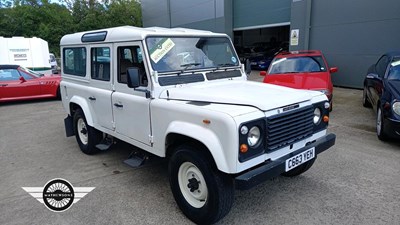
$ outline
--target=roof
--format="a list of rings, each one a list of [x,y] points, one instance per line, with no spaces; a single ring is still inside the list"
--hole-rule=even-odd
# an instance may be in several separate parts
[[[16,69],[21,66],[17,65],[14,65],[2,64],[4,65],[0,65],[0,69]]]
[[[318,55],[322,55],[322,52],[319,50],[302,50],[298,51],[282,52],[281,52],[276,56],[279,57],[287,57],[308,56],[312,55],[314,56]]]
[[[204,35],[221,36],[227,36],[226,34],[216,33],[209,31],[191,29],[183,28],[172,28],[152,27],[144,28],[129,26],[119,26],[121,27],[116,27],[104,29],[90,31],[80,32],[63,36],[60,41],[60,45],[66,45],[83,44],[82,39],[83,35],[87,34],[100,33],[106,33],[104,41],[97,41],[97,43],[111,42],[132,41],[144,40],[148,36],[195,36],[199,35],[206,36]]]

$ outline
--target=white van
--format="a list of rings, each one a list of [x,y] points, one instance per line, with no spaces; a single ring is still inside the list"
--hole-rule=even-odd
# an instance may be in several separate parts
[[[280,175],[296,176],[305,172],[312,166],[318,154],[334,145],[336,136],[327,132],[330,105],[326,96],[321,92],[298,90],[255,82],[247,81],[245,67],[241,64],[228,35],[205,31],[179,28],[170,29],[157,27],[143,28],[125,26],[66,35],[61,39],[62,69],[61,93],[63,105],[68,116],[65,121],[67,136],[75,136],[80,149],[88,155],[107,149],[117,138],[141,149],[149,156],[167,157],[169,161],[168,169],[170,185],[175,199],[182,212],[195,223],[207,224],[216,222],[228,213],[233,203],[235,189],[248,189],[264,181]],[[304,200],[299,196],[298,202]]]
[[[49,53],[50,61],[51,68],[54,70],[57,70],[58,68],[58,66],[55,55],[53,53]]]
[[[31,70],[45,74],[52,74],[52,69],[50,63],[49,49],[47,41],[40,38],[34,37],[30,38],[18,37],[9,37],[11,38],[0,37],[0,64],[6,64],[17,65],[31,69]]]

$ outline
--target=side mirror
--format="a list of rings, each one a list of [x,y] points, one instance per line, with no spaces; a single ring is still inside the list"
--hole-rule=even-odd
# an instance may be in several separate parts
[[[333,67],[329,69],[330,74],[331,73],[334,73],[338,72],[338,68],[337,67]]]
[[[127,71],[127,84],[129,88],[136,88],[140,86],[140,80],[139,69],[137,68],[128,68]]]
[[[26,79],[22,76],[20,76],[19,79],[21,82],[22,83],[26,82]]]
[[[266,76],[267,74],[267,72],[265,71],[260,71],[260,76]]]
[[[245,64],[245,71],[248,76],[251,72],[251,67],[250,60],[248,59],[246,59]]]

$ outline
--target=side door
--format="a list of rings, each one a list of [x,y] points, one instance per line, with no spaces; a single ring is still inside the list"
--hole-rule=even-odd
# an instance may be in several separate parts
[[[88,101],[96,119],[98,125],[102,127],[110,130],[114,130],[113,118],[112,113],[111,98],[113,90],[112,85],[112,78],[111,73],[113,70],[111,61],[112,63],[111,50],[112,52],[111,44],[103,44],[99,45],[93,45],[89,47],[89,53],[90,61],[89,59],[90,75],[89,83],[90,89],[90,93],[88,97]]]
[[[373,106],[376,107],[380,97],[382,95],[383,85],[383,79],[387,68],[389,63],[389,57],[385,55],[378,60],[378,61],[375,66],[375,70],[376,74],[372,76],[371,75],[370,83],[371,81],[371,86],[369,89],[371,94],[371,98]]]
[[[143,48],[141,42],[132,42],[128,43],[114,44],[114,56],[116,53],[117,60],[116,67],[113,72],[117,75],[114,81],[115,92],[112,95],[112,105],[116,132],[124,136],[147,145],[151,146],[150,135],[151,137],[150,103],[151,99],[147,96],[151,89],[150,84],[148,82],[148,69],[143,62],[145,57],[142,53]],[[141,87],[134,89],[127,87],[127,69],[131,67],[138,67],[142,76],[141,83]]]
[[[8,69],[0,69],[0,82],[1,94],[0,98],[5,99],[16,99],[33,97],[39,95],[40,95],[40,83],[38,78],[24,74],[24,76],[15,68]]]

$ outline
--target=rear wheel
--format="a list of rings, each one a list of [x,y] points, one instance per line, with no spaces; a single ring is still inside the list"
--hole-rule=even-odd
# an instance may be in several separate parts
[[[234,198],[234,188],[233,179],[228,175],[220,172],[208,158],[194,147],[184,145],[179,147],[169,161],[169,179],[172,191],[176,202],[181,210],[189,219],[198,224],[208,224],[215,223],[226,215],[230,210],[232,206]]]
[[[383,141],[387,140],[388,138],[387,134],[385,133],[384,126],[384,119],[382,111],[380,107],[378,106],[377,116],[376,121],[376,129],[378,138]]]
[[[287,177],[294,177],[299,175],[305,172],[309,169],[311,168],[314,163],[316,159],[315,157],[314,159],[310,160],[291,170],[280,175]]]
[[[94,128],[88,125],[86,119],[82,110],[78,109],[74,114],[73,122],[76,139],[81,150],[83,152],[86,154],[94,154],[98,152],[100,150],[95,146],[101,141],[102,137],[102,133]]]

